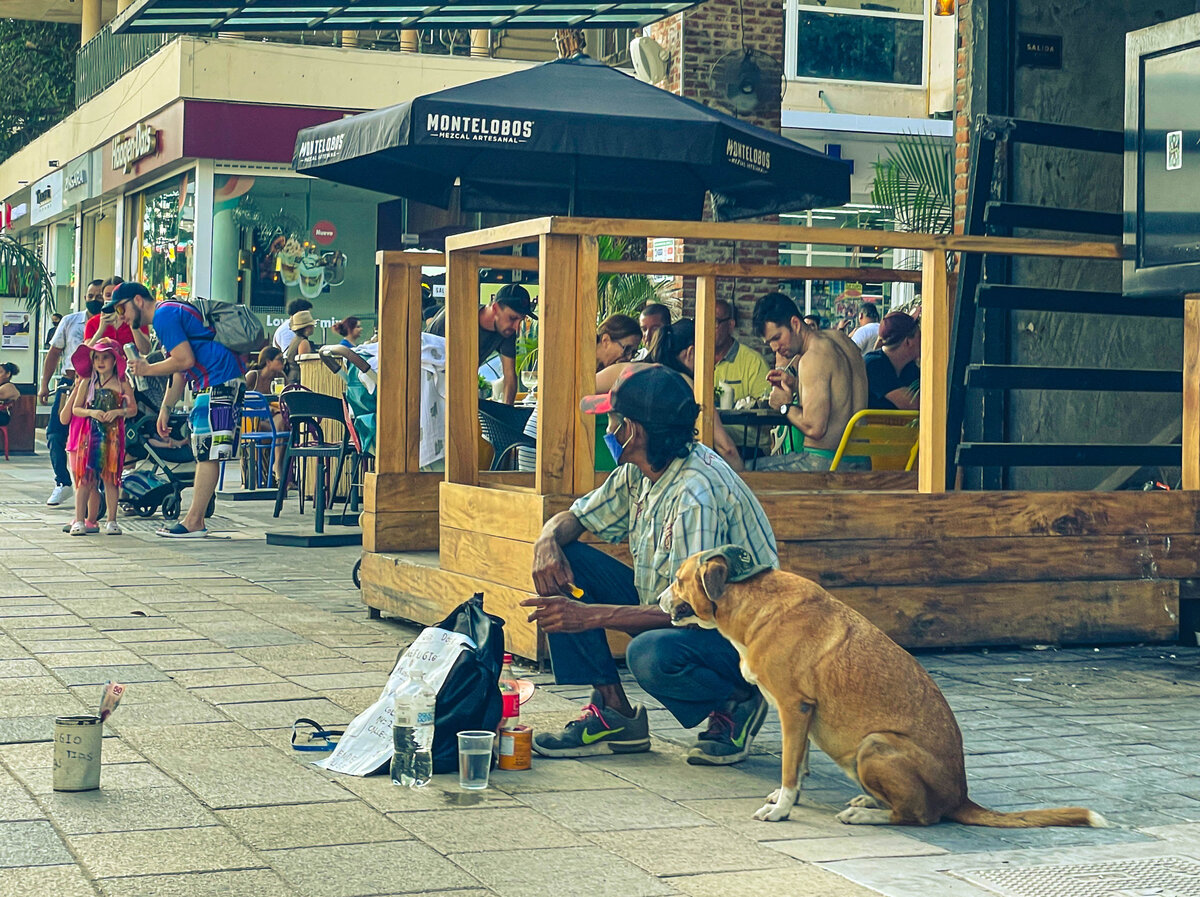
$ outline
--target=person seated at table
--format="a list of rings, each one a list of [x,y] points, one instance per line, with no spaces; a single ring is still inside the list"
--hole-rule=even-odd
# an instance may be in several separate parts
[[[286,350],[291,343],[294,336],[290,323],[291,317],[301,311],[310,311],[314,307],[312,302],[303,298],[296,298],[287,303],[286,310],[287,317],[280,322],[272,338],[272,344],[277,346],[282,350]]]
[[[247,390],[263,393],[270,393],[272,389],[272,384],[275,379],[283,377],[286,364],[283,351],[272,345],[264,348],[260,351],[255,361],[250,364],[246,374]]]
[[[812,330],[818,331],[822,329],[823,323],[821,316],[816,314],[807,314],[802,318],[804,326]]]
[[[289,384],[298,384],[300,380],[300,368],[297,360],[299,356],[314,353],[316,348],[310,338],[316,327],[316,321],[310,311],[302,310],[292,315],[288,322],[293,334],[292,340],[284,351],[285,369],[285,378]]]
[[[623,690],[604,630],[622,631],[634,636],[626,651],[626,664],[638,683],[687,728],[709,723],[686,755],[691,765],[727,765],[745,759],[768,710],[761,692],[742,677],[737,649],[714,629],[674,627],[656,602],[684,560],[694,553],[727,545],[746,566],[777,567],[777,543],[764,511],[747,484],[713,451],[694,439],[698,406],[684,377],[660,364],[627,365],[611,391],[585,398],[580,407],[586,413],[608,413],[606,438],[620,464],[606,482],[548,520],[534,546],[532,577],[538,596],[522,601],[547,637],[556,683],[592,686],[590,702],[562,731],[536,734],[533,747],[539,755],[558,758],[647,751],[651,746],[646,708],[633,705]],[[578,539],[587,531],[608,542],[629,544],[633,568]],[[567,597],[575,586],[583,592],[580,598]]]
[[[0,426],[7,425],[11,419],[11,414],[10,410],[12,406],[20,396],[19,390],[11,381],[19,372],[19,366],[12,362],[6,362],[0,365]]]
[[[362,338],[363,328],[358,318],[350,316],[335,324],[333,330],[343,338],[338,342],[341,346],[353,349]]]
[[[526,316],[537,321],[530,295],[524,287],[517,283],[508,283],[498,290],[489,304],[480,308],[478,315],[479,336],[478,341],[478,365],[483,366],[493,354],[498,353],[501,359],[503,386],[502,402],[510,405],[515,402],[518,381],[516,369],[516,336]],[[426,326],[426,332],[442,337],[446,337],[446,310],[444,306]]]
[[[595,350],[596,378],[596,390],[607,391],[616,381],[617,376],[636,352],[641,341],[641,331],[638,320],[623,314],[612,314],[597,327]],[[523,446],[518,448],[518,470],[535,470],[535,449]],[[536,440],[538,413],[536,406],[523,430],[524,435]],[[598,444],[596,452],[596,470],[612,470],[614,465],[608,462],[606,450],[602,450]],[[602,433],[601,422],[598,417],[597,423],[598,433]]]
[[[768,400],[770,406],[780,412],[781,422],[799,431],[803,442],[790,451],[759,459],[756,470],[828,471],[846,426],[853,414],[867,407],[867,376],[862,354],[844,333],[834,330],[814,330],[806,326],[793,300],[782,293],[772,292],[759,299],[754,308],[753,327],[784,365],[769,372],[768,377],[773,387]],[[870,469],[869,458],[844,456],[838,469]]]
[[[322,347],[319,353],[322,360],[330,370],[339,375],[346,382],[344,396],[351,411],[355,431],[365,454],[373,454],[376,430],[377,386],[377,356],[360,354],[359,347],[348,347],[340,345]],[[344,366],[339,359],[345,359]],[[372,366],[373,359],[376,366]]]
[[[648,358],[651,362],[663,364],[683,375],[690,386],[694,385],[695,365],[695,324],[692,319],[684,318],[660,329],[656,336],[656,342]],[[713,447],[733,470],[744,471],[744,462],[736,445],[722,424],[719,412],[714,416]]]
[[[639,322],[642,334],[642,343],[641,347],[633,360],[638,362],[647,360],[656,342],[661,329],[671,323],[671,313],[669,308],[664,304],[656,302],[648,302],[640,313]]]
[[[768,366],[760,353],[740,343],[735,334],[737,322],[736,310],[733,304],[719,298],[715,303],[714,355],[715,361],[714,375],[716,384],[727,383],[733,387],[734,403],[746,398],[763,398],[769,390],[767,378]]]
[[[879,329],[882,348],[868,352],[864,357],[869,389],[869,408],[885,410],[919,410],[920,403],[917,393],[920,381],[919,361],[921,350],[921,331],[917,321],[904,312],[892,312],[884,317]]]

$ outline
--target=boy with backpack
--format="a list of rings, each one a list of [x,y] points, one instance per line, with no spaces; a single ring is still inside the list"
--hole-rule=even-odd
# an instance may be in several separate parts
[[[142,284],[124,283],[117,288],[110,303],[133,329],[151,324],[167,357],[154,364],[137,357],[129,362],[129,370],[134,376],[172,376],[171,383],[165,394],[157,422],[159,436],[169,438],[169,413],[182,394],[185,381],[191,387],[196,400],[189,419],[192,449],[197,463],[191,505],[182,521],[158,531],[160,537],[195,538],[207,536],[203,515],[216,489],[220,461],[236,457],[241,426],[242,404],[245,392],[244,365],[235,350],[252,341],[246,338],[248,308],[201,300],[193,302],[157,301]],[[262,337],[261,324],[256,332]]]

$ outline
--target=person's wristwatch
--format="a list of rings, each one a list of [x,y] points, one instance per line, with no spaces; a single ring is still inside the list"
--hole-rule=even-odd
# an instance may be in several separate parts
[[[792,406],[790,403],[783,403],[779,408],[779,412],[782,416],[787,417],[790,410]]]

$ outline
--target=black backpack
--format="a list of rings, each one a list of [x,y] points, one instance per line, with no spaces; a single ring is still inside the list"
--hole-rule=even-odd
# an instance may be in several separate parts
[[[483,608],[483,593],[476,593],[435,626],[469,636],[477,647],[464,647],[451,669],[437,696],[435,716],[435,733],[432,751],[434,774],[455,772],[458,768],[457,733],[469,730],[494,731],[500,723],[502,712],[502,701],[498,683],[504,652],[503,619],[486,613]]]

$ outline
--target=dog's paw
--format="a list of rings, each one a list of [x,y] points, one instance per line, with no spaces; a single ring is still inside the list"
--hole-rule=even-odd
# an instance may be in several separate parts
[[[868,807],[864,806],[852,806],[837,814],[835,818],[845,824],[859,824],[876,825],[889,824],[891,820],[891,811],[886,809]]]
[[[863,794],[855,797],[847,802],[847,807],[856,808],[882,809],[883,805],[878,802],[875,798],[867,794]]]
[[[782,788],[771,793],[767,798],[768,802],[753,815],[755,819],[761,821],[781,821],[787,819],[798,795],[798,790]]]

